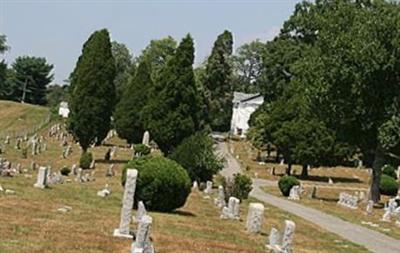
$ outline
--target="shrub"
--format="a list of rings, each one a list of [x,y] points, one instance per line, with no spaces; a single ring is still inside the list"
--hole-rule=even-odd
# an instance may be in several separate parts
[[[150,150],[151,151],[149,147],[143,144],[136,144],[133,146],[135,153],[135,154],[140,153],[142,156],[150,154]]]
[[[252,183],[251,178],[243,174],[235,174],[233,179],[227,179],[221,180],[221,182],[224,187],[227,200],[231,196],[235,197],[241,200],[246,199],[247,199],[249,194],[252,189]]]
[[[385,175],[392,177],[392,178],[397,179],[397,177],[396,172],[394,167],[390,165],[385,165],[382,169],[382,174]]]
[[[395,179],[394,178],[384,174],[381,177],[379,189],[380,189],[380,193],[384,195],[393,196],[397,195],[399,186]]]
[[[193,135],[185,139],[173,152],[169,157],[179,163],[182,167],[186,169],[192,181],[205,182],[212,179],[215,174],[222,169],[223,165],[223,159],[220,158],[215,154],[212,139],[204,133],[198,132]]]
[[[89,169],[93,159],[92,153],[88,152],[84,152],[81,156],[80,161],[80,167],[83,169]]]
[[[124,168],[122,175],[122,184],[125,185],[126,177],[126,172],[128,168],[134,168],[138,170],[138,176],[135,195],[135,207],[138,201],[143,201],[147,209],[157,211],[167,212],[183,206],[191,190],[191,181],[186,171],[176,162],[160,156],[145,156],[130,161]]]
[[[281,192],[284,196],[289,196],[290,191],[293,186],[296,185],[300,185],[300,183],[295,177],[291,176],[284,175],[286,176],[281,177],[278,183],[279,188]]]
[[[66,166],[65,165],[62,169],[61,167],[60,173],[65,176],[68,176],[70,174],[71,170],[71,169]]]

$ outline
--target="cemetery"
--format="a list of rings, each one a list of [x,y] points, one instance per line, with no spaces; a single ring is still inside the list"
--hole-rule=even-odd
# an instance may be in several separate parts
[[[257,1],[253,2],[193,1],[184,2],[118,1],[26,2],[6,1],[0,5],[4,19],[0,36],[0,88],[0,253],[109,253],[190,253],[195,252],[240,253],[400,253],[400,119],[399,115],[400,87],[400,2],[387,0]]]

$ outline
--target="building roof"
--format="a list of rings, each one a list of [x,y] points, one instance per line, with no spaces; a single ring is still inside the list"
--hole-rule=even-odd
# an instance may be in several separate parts
[[[251,93],[234,92],[234,97],[232,102],[235,103],[241,102],[245,102],[257,97],[261,96],[261,94],[259,93],[255,93],[249,94]]]

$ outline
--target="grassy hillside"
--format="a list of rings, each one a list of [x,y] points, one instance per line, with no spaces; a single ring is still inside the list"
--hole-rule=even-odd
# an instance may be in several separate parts
[[[15,102],[9,101],[0,100],[0,136],[10,133],[12,135],[18,133],[29,131],[33,128],[39,125],[46,119],[49,114],[49,109],[45,107],[28,104],[23,104]]]

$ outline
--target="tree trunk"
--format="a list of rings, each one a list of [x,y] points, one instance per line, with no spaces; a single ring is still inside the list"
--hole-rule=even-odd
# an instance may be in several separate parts
[[[374,202],[374,203],[378,203],[380,200],[380,194],[379,187],[381,176],[381,168],[384,166],[385,162],[385,153],[383,148],[379,143],[375,151],[375,153],[374,160],[372,166],[372,179],[371,186],[370,190],[371,198]]]
[[[286,174],[290,176],[291,175],[291,171],[292,165],[290,161],[288,164],[288,167],[286,169]]]
[[[307,178],[308,176],[308,165],[304,164],[302,167],[301,177],[303,178]]]

